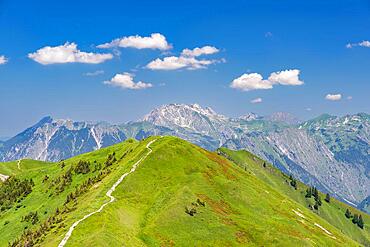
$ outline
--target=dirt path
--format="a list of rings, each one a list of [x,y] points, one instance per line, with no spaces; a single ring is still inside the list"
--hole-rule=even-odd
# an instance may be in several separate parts
[[[18,160],[17,166],[19,170],[21,170],[20,166],[21,160]]]
[[[152,153],[152,149],[150,147],[151,144],[158,140],[159,139],[157,139],[150,141],[146,146],[146,147],[149,151],[143,156],[134,164],[129,172],[123,174],[114,184],[107,192],[106,194],[110,199],[110,200],[102,205],[99,209],[84,216],[84,217],[77,221],[73,223],[73,224],[69,229],[65,236],[59,244],[58,247],[64,247],[77,225],[86,219],[95,214],[101,212],[104,208],[106,206],[111,203],[115,200],[115,198],[112,194],[120,183],[122,182],[125,177],[134,172],[139,165],[146,157]]]
[[[2,174],[0,174],[0,181],[4,182],[5,181],[9,178],[9,176]]]

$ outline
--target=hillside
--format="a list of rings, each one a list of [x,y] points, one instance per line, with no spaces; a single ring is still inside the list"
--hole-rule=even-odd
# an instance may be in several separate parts
[[[304,197],[305,186],[297,181],[297,191],[290,184],[287,177],[270,165],[263,166],[263,161],[246,152],[234,152],[224,148],[217,153],[208,151],[175,137],[150,137],[141,141],[130,139],[122,143],[81,155],[56,163],[50,163],[28,160],[0,163],[0,174],[13,176],[0,185],[0,192],[5,188],[15,188],[14,184],[22,184],[19,190],[14,190],[13,196],[2,204],[0,216],[1,247],[11,243],[15,246],[33,245],[46,246],[57,246],[66,235],[72,224],[105,205],[100,211],[86,218],[75,227],[65,246],[173,246],[225,246],[248,245],[252,246],[271,245],[298,246],[353,246],[370,245],[369,216],[362,213],[365,224],[364,229],[360,229],[344,216],[345,209],[349,208],[353,214],[360,212],[332,198],[330,203],[323,201],[318,211],[309,209],[307,204],[310,199]]]
[[[219,154],[227,158],[244,169],[249,173],[254,175],[281,193],[288,196],[291,199],[305,207],[314,206],[315,200],[312,195],[310,198],[306,197],[307,191],[312,187],[304,184],[297,180],[297,189],[293,188],[291,184],[291,177],[266,162],[258,157],[247,151],[234,151],[224,148],[220,148],[218,151]],[[354,224],[348,219],[344,217],[344,213],[348,208],[354,214],[362,215],[365,217],[369,218],[369,215],[364,216],[364,213],[356,209],[355,209],[340,201],[331,198],[328,204],[324,199],[326,198],[326,194],[319,191],[319,195],[323,204],[316,211],[313,207],[312,211],[324,219],[347,235],[366,245],[370,243],[370,231],[359,230],[358,226]]]

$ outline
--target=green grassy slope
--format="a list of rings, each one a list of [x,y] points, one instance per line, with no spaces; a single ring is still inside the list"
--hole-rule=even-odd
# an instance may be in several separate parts
[[[247,160],[254,168],[245,169],[221,156],[174,137],[152,137],[140,142],[132,140],[66,160],[63,167],[58,163],[46,163],[27,161],[22,161],[19,170],[16,162],[0,163],[0,174],[13,175],[20,179],[33,178],[35,185],[32,192],[19,203],[7,211],[0,213],[0,246],[4,246],[20,236],[26,227],[34,232],[42,224],[47,231],[43,232],[34,244],[42,246],[57,246],[71,225],[85,215],[96,210],[105,202],[109,200],[105,194],[122,174],[130,170],[133,164],[147,153],[146,145],[150,140],[159,139],[151,145],[153,151],[140,165],[135,172],[127,176],[112,195],[117,199],[102,211],[88,218],[77,226],[66,246],[208,246],[233,246],[242,245],[259,246],[263,245],[298,246],[358,246],[361,241],[364,245],[368,235],[367,225],[363,231],[352,229],[346,232],[341,203],[333,201],[332,205],[323,204],[322,208],[328,207],[327,216],[314,213],[300,199],[300,191],[290,191],[283,178],[273,175],[260,168],[259,161]],[[72,173],[72,182],[64,187],[64,191],[57,193],[58,189],[52,184],[71,168],[75,168],[79,160],[90,161],[90,171],[85,174]],[[85,191],[63,206],[67,196],[83,183],[95,177],[101,172],[107,173],[100,181],[92,182]],[[38,211],[39,222],[33,225],[29,222],[21,222],[22,216]],[[115,152],[116,161],[107,167],[103,163]],[[185,212],[185,207],[196,212],[191,216]],[[246,158],[241,154],[239,164]],[[54,214],[57,207],[61,212]],[[50,178],[43,182],[46,175]],[[51,215],[57,220],[50,220]],[[49,217],[49,224],[44,223]],[[370,222],[367,217],[364,222]]]
[[[136,149],[139,143],[132,141],[128,141],[123,143],[91,153],[81,155],[65,161],[65,167],[61,168],[60,163],[46,163],[35,161],[22,160],[20,164],[20,170],[18,169],[17,162],[0,163],[0,173],[8,175],[16,174],[18,179],[33,178],[35,185],[31,194],[26,197],[20,204],[20,209],[15,206],[11,209],[0,214],[0,229],[1,235],[0,246],[6,246],[8,242],[13,240],[20,236],[25,229],[31,229],[37,227],[27,222],[21,222],[21,218],[31,212],[38,212],[40,219],[40,223],[44,221],[55,212],[56,208],[62,208],[68,194],[73,191],[77,185],[98,173],[98,171],[83,175],[73,175],[72,183],[61,193],[56,196],[55,188],[50,188],[50,182],[65,173],[69,168],[80,160],[88,160],[92,162],[103,163],[109,153],[116,152],[118,157],[128,150],[133,149],[136,151],[129,154],[127,158],[139,153],[142,149]],[[129,168],[124,165],[120,166],[116,164],[112,166],[112,170],[119,170],[116,172],[112,172],[99,183],[87,193],[83,196],[91,198],[81,198],[81,202],[77,204],[77,209],[70,213],[65,214],[63,224],[68,225],[77,218],[83,216],[86,210],[90,210],[90,207],[100,206],[101,202],[106,200],[105,195],[108,186],[102,183],[106,181],[109,182],[110,177],[114,178],[121,170]],[[47,174],[50,177],[48,181],[44,183],[42,181]],[[92,204],[83,204],[83,199]],[[32,167],[32,162],[36,167]]]
[[[240,151],[234,151],[224,148],[220,148],[219,152],[250,173],[262,180],[281,193],[287,195],[287,196],[305,207],[309,205],[314,205],[314,199],[305,197],[308,186],[302,183],[298,182],[297,191],[290,184],[289,176],[281,172],[281,171],[247,151],[242,150]],[[322,206],[317,210],[313,210],[311,211],[323,218],[331,224],[341,230],[345,234],[351,238],[365,245],[370,245],[370,216],[367,214],[349,206],[348,205],[333,198],[330,199],[330,203],[327,203],[324,199],[326,194],[319,193],[322,200]],[[354,214],[361,214],[365,221],[365,228],[361,229],[344,216],[347,208]],[[264,162],[267,167],[262,167]]]

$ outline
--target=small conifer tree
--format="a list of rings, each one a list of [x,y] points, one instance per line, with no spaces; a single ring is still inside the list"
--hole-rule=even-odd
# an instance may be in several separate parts
[[[357,224],[362,230],[364,227],[364,222],[362,216],[363,215],[360,215],[358,220]]]
[[[354,216],[352,220],[353,223],[356,224],[358,223],[359,219],[357,214],[354,214]]]
[[[316,200],[317,203],[320,207],[322,204],[322,202],[320,196],[318,196]]]
[[[348,219],[351,218],[351,213],[347,207],[346,213],[345,211],[345,215]]]
[[[306,190],[306,194],[305,197],[307,198],[311,198],[312,195],[311,188],[309,188]]]

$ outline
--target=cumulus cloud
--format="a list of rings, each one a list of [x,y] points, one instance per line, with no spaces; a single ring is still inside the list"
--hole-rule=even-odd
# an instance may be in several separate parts
[[[159,33],[154,33],[149,37],[142,37],[138,35],[119,38],[107,43],[96,46],[99,48],[105,48],[122,47],[126,48],[147,49],[151,49],[168,50],[172,48],[172,46],[167,42],[166,37]]]
[[[271,73],[268,79],[263,79],[262,75],[255,73],[244,74],[241,76],[233,80],[230,85],[231,88],[238,89],[244,91],[256,90],[263,89],[272,89],[274,84],[287,85],[291,85],[293,86],[302,85],[304,82],[299,79],[300,70],[295,69],[287,70],[276,72]]]
[[[349,43],[345,46],[348,48],[352,48],[357,46],[370,48],[370,41],[364,40],[364,41],[357,43]]]
[[[274,36],[273,35],[272,32],[266,32],[265,35],[266,38],[270,38]]]
[[[183,57],[169,56],[171,57],[166,57],[162,59],[158,58],[152,61],[148,64],[147,64],[146,68],[153,70],[174,70],[183,68],[190,69],[200,69],[205,68],[209,65],[218,62],[217,60],[199,60],[193,57]]]
[[[170,56],[162,58],[158,58],[152,61],[146,65],[146,68],[153,70],[166,70],[189,69],[187,70],[203,69],[212,64],[218,63],[222,63],[226,61],[225,59],[214,60],[206,59],[198,59],[197,57],[204,55],[210,55],[219,52],[218,48],[211,46],[205,46],[201,48],[197,47],[193,49],[185,49],[181,52],[180,56]]]
[[[262,103],[262,98],[257,98],[250,101],[253,105],[254,104]]]
[[[97,71],[89,72],[84,73],[85,76],[96,76],[101,75],[105,73],[104,70],[95,70]]]
[[[113,58],[113,54],[106,54],[87,52],[83,52],[77,49],[77,44],[67,42],[63,45],[53,47],[47,46],[40,49],[33,53],[28,54],[29,58],[43,65],[67,63],[80,63],[97,64],[102,63]]]
[[[231,88],[238,89],[244,91],[256,90],[261,89],[272,89],[273,85],[270,81],[266,80],[263,80],[263,76],[257,73],[251,73],[249,74],[244,74],[241,76],[233,80],[230,86]]]
[[[104,81],[104,85],[105,84],[118,87],[125,89],[131,89],[136,90],[149,88],[153,86],[151,83],[146,83],[141,81],[137,82],[134,82],[133,77],[135,77],[131,74],[126,72],[121,74],[116,74],[112,79],[108,81]]]
[[[0,65],[7,63],[8,59],[3,55],[0,55]]]
[[[209,46],[205,46],[200,48],[198,47],[197,47],[191,50],[192,49],[184,49],[181,54],[181,56],[188,57],[197,57],[203,55],[209,55],[214,54],[219,52],[219,49],[215,48],[217,47]]]
[[[278,72],[272,72],[268,79],[269,81],[275,84],[288,85],[302,85],[304,82],[300,80],[299,81],[299,77],[300,71],[296,69],[291,69],[293,70],[286,70]]]
[[[327,94],[325,97],[325,99],[332,101],[339,101],[342,97],[342,95],[340,94]]]

